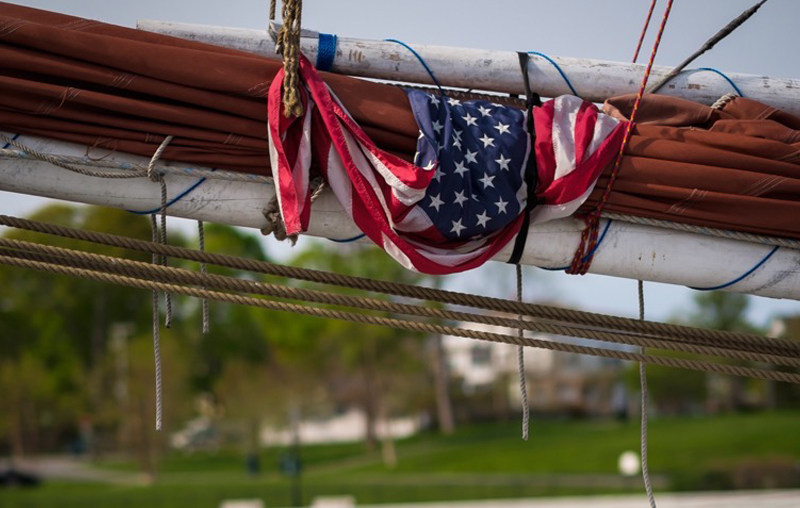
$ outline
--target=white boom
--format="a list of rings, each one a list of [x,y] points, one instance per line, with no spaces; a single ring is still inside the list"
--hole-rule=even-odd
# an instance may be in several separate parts
[[[591,273],[698,287],[713,287],[736,279],[756,265],[771,251],[772,247],[734,240],[618,222],[613,222],[600,246],[591,268]],[[160,206],[160,187],[146,178],[114,180],[84,176],[41,162],[8,156],[0,159],[0,190],[139,211],[157,210]],[[275,193],[271,184],[209,179],[168,207],[169,215],[259,229],[267,225],[262,212]],[[800,299],[800,251],[781,247],[770,259],[751,274],[725,290],[778,298]],[[580,239],[581,222],[571,219],[562,219],[535,226],[529,231],[526,250],[522,258],[522,264],[551,268],[568,265]],[[313,204],[308,235],[340,239],[355,237],[360,233],[329,191]],[[35,150],[62,155],[81,157],[87,152],[84,146],[25,136],[19,140]],[[180,174],[169,174],[166,178],[170,200],[196,184],[199,178],[191,176],[193,170],[184,167]],[[116,153],[103,160],[110,164],[121,162],[147,163],[146,158]],[[510,245],[494,259],[504,261],[510,256]]]
[[[518,94],[525,93],[517,54],[512,52],[423,45],[410,45],[430,67],[439,82],[444,86]],[[339,37],[331,70],[337,73],[379,79],[407,82],[433,84],[430,76],[418,59],[407,48],[392,42]],[[644,71],[645,65],[552,56],[553,61],[558,64],[582,98],[595,102],[601,102],[610,97],[628,93],[636,93]],[[275,58],[274,45],[267,31],[145,20],[138,20],[139,29],[241,50]],[[800,115],[800,79],[784,79],[734,73],[726,73],[744,95],[793,114]],[[661,94],[681,97],[709,105],[735,89],[724,78],[710,71],[686,70],[660,90]],[[553,64],[542,57],[531,55],[528,72],[532,88],[542,96],[551,97],[571,93],[564,79]],[[304,31],[300,49],[313,61],[317,59],[318,39],[316,32]],[[670,71],[670,67],[653,67],[650,83],[655,83]]]

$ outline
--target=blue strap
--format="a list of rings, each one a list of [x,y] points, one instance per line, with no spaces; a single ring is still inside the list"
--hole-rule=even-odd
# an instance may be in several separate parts
[[[727,75],[720,71],[714,68],[706,67],[698,68],[697,71],[707,71],[712,72],[717,74],[723,78],[733,87],[736,92],[740,97],[744,97],[744,95],[738,87]]]
[[[336,34],[331,34],[319,33],[318,38],[318,50],[316,64],[317,70],[324,71],[331,71],[336,54],[336,50],[338,38]]]
[[[757,270],[771,258],[779,248],[779,246],[775,246],[769,253],[750,269],[738,277],[726,283],[711,287],[689,287],[692,289],[702,291],[709,291],[727,288],[741,281],[749,276]]]

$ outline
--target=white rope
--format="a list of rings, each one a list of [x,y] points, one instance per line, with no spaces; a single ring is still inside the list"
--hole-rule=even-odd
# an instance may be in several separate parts
[[[203,335],[208,335],[210,330],[209,313],[209,303],[207,299],[201,299],[202,319],[202,331]],[[204,220],[197,220],[198,227],[199,247],[200,252],[205,252]],[[202,274],[207,274],[207,267],[206,263],[200,263],[200,270]],[[207,289],[204,285],[201,289]]]
[[[646,364],[643,362],[639,362],[639,371],[641,391],[641,463],[643,479],[650,507],[656,508],[656,504],[649,474],[648,457],[648,391],[646,373]],[[639,319],[643,321],[645,316],[644,300],[643,281],[639,279],[638,284],[639,308]],[[640,353],[645,354],[645,347],[640,347]]]
[[[156,422],[156,430],[160,432],[162,425],[162,397],[161,374],[160,339],[159,310],[158,289],[153,289],[152,293],[153,315],[153,337],[155,364],[155,376]],[[156,243],[159,235],[157,221],[155,215],[151,213],[151,236],[153,243]],[[153,252],[152,257],[152,262],[154,265],[159,264],[159,255]]]
[[[158,237],[158,241],[163,245],[167,245],[167,199],[168,197],[166,183],[161,173],[156,171],[155,165],[160,158],[167,146],[172,141],[173,136],[169,135],[164,139],[155,152],[149,162],[147,170],[147,176],[151,181],[159,183],[161,200],[160,204],[161,222],[161,228]],[[165,323],[165,328],[171,328],[172,318],[172,301],[170,293],[165,293],[165,302],[166,306]],[[159,262],[163,266],[168,266],[168,261],[167,257],[162,255]]]
[[[524,357],[524,346],[518,346],[517,349],[518,374],[522,409],[522,439],[527,441],[529,437],[529,425],[530,411],[527,391],[525,370]],[[523,293],[522,268],[520,264],[516,264],[517,301],[522,302]],[[521,341],[524,337],[524,329],[518,328],[518,336]],[[519,315],[519,319],[523,320],[523,315]]]

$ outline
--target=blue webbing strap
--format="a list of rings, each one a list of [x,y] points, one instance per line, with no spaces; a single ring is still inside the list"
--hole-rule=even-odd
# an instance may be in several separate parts
[[[317,70],[324,71],[330,71],[332,67],[335,57],[338,38],[336,34],[331,34],[319,33],[318,38],[318,50],[316,64]]]

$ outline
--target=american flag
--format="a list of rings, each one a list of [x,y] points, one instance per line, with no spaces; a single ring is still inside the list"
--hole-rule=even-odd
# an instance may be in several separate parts
[[[407,268],[431,274],[453,273],[479,266],[499,252],[518,233],[526,206],[527,192],[524,176],[527,159],[532,152],[526,125],[526,112],[485,101],[463,101],[419,91],[407,92],[420,131],[414,163],[410,163],[378,148],[351,118],[305,57],[300,60],[299,72],[306,88],[303,94],[304,116],[287,120],[282,113],[282,70],[270,88],[268,112],[271,163],[281,213],[289,235],[307,230],[310,211],[309,175],[312,157],[347,213],[364,234]],[[593,104],[572,97],[556,99],[533,111],[537,134],[536,151],[540,183],[535,194],[545,200],[538,221],[568,215],[587,197],[599,174],[620,147],[622,124],[598,112]],[[577,183],[581,188],[567,188],[566,183]]]

